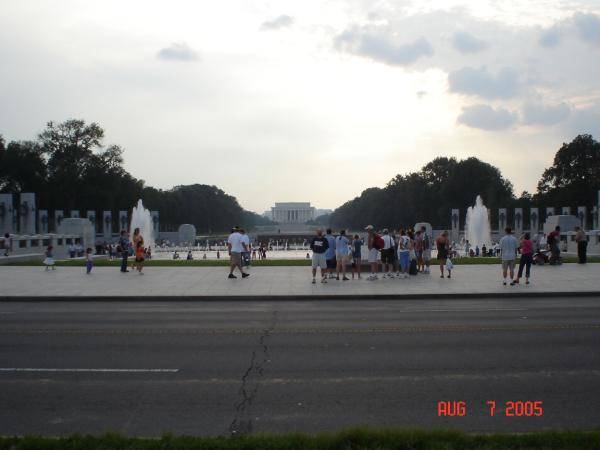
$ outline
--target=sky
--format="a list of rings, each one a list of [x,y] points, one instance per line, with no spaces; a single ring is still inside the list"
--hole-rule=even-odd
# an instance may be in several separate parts
[[[498,167],[513,184],[517,195],[526,190],[533,193],[544,169],[550,166],[559,146],[585,132],[600,138],[600,0],[567,0],[385,1],[381,0],[169,1],[0,0],[0,133],[8,140],[33,140],[48,122],[75,118],[100,124],[105,130],[105,144],[119,144],[124,148],[125,167],[132,175],[159,189],[194,183],[215,185],[237,198],[244,208],[261,213],[277,202],[309,201],[318,208],[335,208],[370,187],[382,187],[396,175],[417,171],[435,157],[477,157]]]

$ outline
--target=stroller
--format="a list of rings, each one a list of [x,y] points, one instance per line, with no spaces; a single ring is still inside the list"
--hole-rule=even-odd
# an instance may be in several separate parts
[[[532,263],[536,265],[543,265],[547,263],[549,263],[550,259],[549,257],[550,251],[548,250],[543,250],[541,249],[539,250],[533,254],[533,259]]]

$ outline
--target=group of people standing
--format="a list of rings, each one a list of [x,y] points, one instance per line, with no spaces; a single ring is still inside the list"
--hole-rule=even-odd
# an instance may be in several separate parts
[[[383,270],[382,278],[408,278],[409,274],[428,273],[431,259],[431,240],[424,226],[417,230],[401,230],[398,236],[391,234],[388,229],[384,229],[381,234],[376,232],[372,225],[368,225],[365,229],[367,233],[366,241],[357,234],[349,238],[344,230],[340,230],[339,235],[334,236],[331,229],[327,229],[325,236],[321,229],[316,230],[316,235],[310,243],[310,247],[313,252],[312,259],[312,284],[316,283],[317,270],[321,269],[321,283],[327,283],[327,279],[335,278],[337,280],[348,281],[346,274],[347,264],[352,266],[352,279],[361,277],[362,247],[366,244],[368,253],[367,257],[370,268],[370,274],[366,280],[373,281],[378,279],[379,263],[380,258]],[[442,249],[438,249],[438,254],[447,255],[446,247],[449,243],[446,231],[445,238],[439,237]],[[443,277],[443,266],[441,267]],[[444,267],[446,262],[444,258]]]
[[[129,234],[126,229],[121,230],[120,236],[116,250],[121,256],[121,263],[120,270],[123,274],[129,272],[128,267],[128,259],[131,251],[134,257],[134,262],[131,266],[132,270],[137,270],[140,275],[143,275],[143,270],[146,257],[146,249],[144,246],[144,240],[139,228],[135,228],[131,241],[129,238]]]

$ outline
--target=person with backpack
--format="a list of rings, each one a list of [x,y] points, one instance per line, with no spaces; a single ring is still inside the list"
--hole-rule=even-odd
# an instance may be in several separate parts
[[[421,226],[422,238],[423,238],[422,243],[423,258],[424,266],[424,273],[429,275],[430,271],[431,251],[431,240],[429,235],[425,226]]]
[[[394,278],[393,270],[394,260],[393,256],[394,248],[394,239],[389,235],[389,231],[386,227],[383,231],[383,247],[381,250],[382,273],[382,278],[385,278],[387,272],[387,277]]]
[[[551,252],[549,264],[554,265],[560,264],[560,251],[559,247],[560,235],[560,226],[556,226],[554,231],[549,233],[547,239],[547,243]]]
[[[368,225],[365,229],[368,233],[367,245],[369,253],[368,256],[368,260],[370,264],[371,274],[366,280],[373,281],[378,279],[377,272],[378,274],[378,262],[379,250],[383,248],[384,243],[383,240],[379,234],[375,233],[374,227],[372,225]]]
[[[400,274],[399,278],[408,278],[409,274],[408,274],[410,262],[410,240],[403,228],[400,232],[400,236],[398,242],[398,257],[400,269]]]
[[[325,254],[327,265],[327,270],[329,274],[329,279],[334,278],[334,272],[336,269],[337,264],[336,259],[336,249],[335,245],[336,241],[335,237],[332,234],[332,230],[327,228],[325,238],[328,242],[328,247]]]
[[[335,247],[336,249],[336,259],[337,263],[336,274],[336,280],[340,281],[340,270],[342,273],[342,280],[347,281],[350,279],[346,277],[346,265],[348,260],[349,254],[349,242],[345,234],[345,230],[340,230],[340,235],[336,239]]]

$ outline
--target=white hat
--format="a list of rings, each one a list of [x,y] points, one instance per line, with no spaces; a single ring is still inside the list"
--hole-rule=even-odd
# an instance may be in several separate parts
[[[372,230],[375,228],[371,225],[367,225],[369,226],[365,227],[365,230]]]

